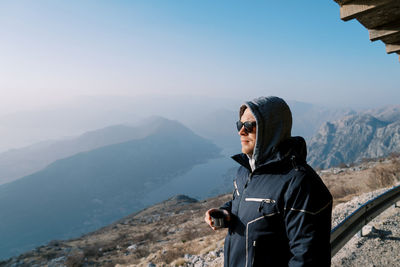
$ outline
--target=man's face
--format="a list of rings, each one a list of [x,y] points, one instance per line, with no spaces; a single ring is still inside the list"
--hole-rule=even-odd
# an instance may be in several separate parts
[[[241,144],[242,148],[242,152],[248,155],[252,155],[256,142],[256,127],[253,127],[252,131],[250,132],[246,132],[243,126],[238,133],[240,136]],[[245,121],[256,122],[255,118],[249,109],[250,108],[246,108],[240,120],[242,122],[247,122]]]

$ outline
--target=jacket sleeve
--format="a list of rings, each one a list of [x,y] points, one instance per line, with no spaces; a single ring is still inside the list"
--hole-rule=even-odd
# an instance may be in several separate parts
[[[289,261],[289,266],[316,266],[321,267],[326,266],[330,266],[331,261],[330,242],[331,223],[332,197],[328,190],[318,175],[314,172],[302,172],[297,177],[293,178],[285,195],[285,205],[284,218],[289,245],[292,256]]]
[[[231,213],[232,201],[232,200],[229,201],[223,204],[220,208],[220,209],[224,209],[228,211],[230,213]]]

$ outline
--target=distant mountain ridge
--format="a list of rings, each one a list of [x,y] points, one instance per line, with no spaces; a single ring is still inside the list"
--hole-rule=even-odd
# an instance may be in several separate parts
[[[204,112],[215,107],[222,108],[229,107],[234,100],[206,96],[176,95],[144,95],[140,96],[112,95],[94,95],[90,96],[81,96],[71,99],[67,102],[55,104],[45,107],[38,108],[26,111],[20,111],[10,114],[0,115],[0,131],[1,135],[0,144],[0,151],[3,152],[11,148],[21,148],[32,144],[51,139],[59,139],[64,137],[75,136],[91,130],[103,128],[113,125],[138,123],[138,122],[151,116],[162,116],[166,118],[179,120],[181,122],[190,127],[189,123],[202,116]]]
[[[380,108],[374,109],[370,109],[364,112],[365,114],[369,114],[381,120],[388,122],[392,122],[399,121],[400,119],[400,105],[390,105],[392,106],[387,106]]]
[[[164,114],[170,117],[179,116],[179,121],[184,118],[184,124],[206,139],[210,139],[220,147],[224,149],[223,155],[230,156],[240,151],[240,144],[234,122],[238,119],[238,108],[241,104],[225,99],[201,98],[196,100],[185,98],[181,99],[161,98],[141,98],[137,99],[111,98],[116,103],[110,103],[109,99],[103,97],[99,99],[82,99],[68,109],[58,108],[33,112],[24,112],[0,118],[0,130],[3,135],[1,141],[7,143],[7,132],[12,131],[15,138],[24,133],[25,137],[37,136],[30,130],[34,129],[44,137],[54,135],[53,131],[62,132],[67,135],[75,137],[62,138],[60,134],[56,139],[42,142],[29,146],[0,153],[0,185],[14,180],[41,170],[54,161],[100,147],[145,137],[157,128],[157,120],[145,119],[137,116],[138,110],[145,110],[151,115],[155,113]],[[311,104],[294,101],[288,101],[293,113],[293,134],[310,139],[323,122],[336,119],[352,112],[348,109],[340,109],[326,108]],[[72,129],[92,128],[99,125],[112,125],[105,127],[99,127],[79,135],[71,134]],[[121,122],[129,119],[136,120],[134,125]],[[153,107],[146,110],[144,106],[151,101]],[[233,105],[236,109],[230,109]]]
[[[57,160],[64,158],[83,152],[92,150],[104,146],[125,142],[130,140],[143,138],[157,130],[159,126],[163,123],[163,119],[154,116],[133,126],[127,125],[114,125],[100,129],[87,132],[81,135],[62,140],[42,142],[25,148],[10,150],[6,152],[0,153],[0,185],[33,173],[44,168],[49,164]]]
[[[325,168],[336,166],[342,163],[349,164],[353,162],[359,162],[364,158],[370,158],[383,157],[395,152],[400,152],[400,107],[392,107],[382,108],[378,110],[370,110],[358,114],[347,116],[333,122],[327,122],[322,126],[317,134],[311,140],[308,145],[309,154],[308,159],[309,163],[314,167]]]
[[[74,98],[70,102],[28,111],[23,111],[0,116],[0,131],[2,135],[0,141],[0,152],[4,152],[12,148],[22,148],[42,141],[59,139],[72,136],[76,136],[95,129],[99,129],[114,125],[137,123],[138,121],[154,115],[178,120],[203,137],[210,138],[221,147],[230,146],[228,153],[240,145],[236,138],[235,125],[238,115],[238,108],[245,101],[251,99],[234,99],[229,96],[221,98],[211,96],[157,95],[159,96],[139,96],[135,97],[121,96],[85,96]],[[323,122],[337,119],[350,110],[340,108],[328,108],[317,105],[288,100],[294,119],[294,134],[303,136],[307,139],[311,138]]]
[[[219,156],[220,149],[210,142],[198,136],[178,122],[159,118],[154,121],[149,121],[150,125],[158,125],[154,132],[143,138],[106,146],[71,156],[57,161],[40,171],[10,183],[0,186],[0,258],[16,254],[52,239],[67,238],[82,234],[107,224],[128,214],[144,207],[142,201],[148,191],[165,183],[170,179],[189,170],[196,165]]]

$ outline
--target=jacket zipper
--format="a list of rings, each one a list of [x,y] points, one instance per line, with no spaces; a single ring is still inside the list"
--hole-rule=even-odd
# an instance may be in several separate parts
[[[239,217],[239,215],[240,208],[243,198],[243,197],[245,194],[245,192],[252,177],[253,173],[251,172],[248,177],[243,189],[241,198],[240,199],[237,213]],[[248,255],[247,242],[247,233],[246,231],[246,263],[245,267],[247,267],[248,262],[248,258],[247,257],[248,257],[247,253]],[[248,226],[247,224],[247,226],[246,229]]]
[[[235,190],[238,196],[240,196],[240,195],[237,184],[236,180],[234,180],[234,184]]]
[[[251,266],[254,266],[255,254],[256,241],[253,241],[253,250],[252,259]]]
[[[245,201],[252,202],[250,201],[255,202],[259,202],[260,204],[258,210],[258,212],[262,212],[261,211],[265,202],[267,204],[276,203],[276,201],[272,199],[255,198],[245,198]]]
[[[245,198],[245,201],[261,202],[266,203],[275,203],[275,200],[271,199],[255,198]]]
[[[252,171],[249,175],[244,187],[244,189],[246,189],[248,185],[248,184],[250,181],[253,175],[253,173]]]

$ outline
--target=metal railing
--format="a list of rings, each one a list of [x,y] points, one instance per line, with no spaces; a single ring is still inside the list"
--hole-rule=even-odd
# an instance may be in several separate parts
[[[331,231],[331,256],[333,257],[351,238],[367,224],[373,219],[384,211],[388,208],[393,204],[400,200],[400,184],[364,204],[346,218]]]

